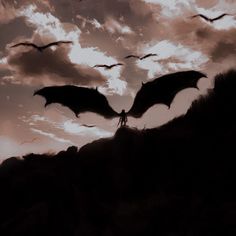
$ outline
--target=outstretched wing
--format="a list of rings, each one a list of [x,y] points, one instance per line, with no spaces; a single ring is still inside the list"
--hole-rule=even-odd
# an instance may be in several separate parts
[[[149,57],[157,56],[157,54],[150,53],[146,55],[144,55],[144,56],[139,59],[142,60],[143,60]]]
[[[57,42],[52,42],[46,45],[41,47],[43,49],[45,49],[52,46],[57,46],[61,44],[71,44],[74,42],[70,41],[55,41]]]
[[[141,89],[138,92],[135,98],[132,106],[127,115],[139,118],[152,106],[159,103],[167,105],[169,108],[177,93],[182,90],[190,87],[197,88],[197,83],[199,79],[207,76],[201,72],[195,71],[186,71],[184,72],[179,72],[171,74],[166,75],[158,78],[154,80],[142,85]]]
[[[112,109],[109,104],[105,96],[99,92],[95,89],[80,87],[69,85],[64,86],[55,86],[45,87],[35,92],[34,95],[38,95],[43,96],[46,100],[45,107],[53,103],[58,103],[69,108],[74,112],[77,117],[80,113],[89,112],[93,112],[101,115],[106,118],[112,118],[120,115]]]
[[[102,64],[98,64],[93,67],[95,68],[101,68],[110,69],[112,68],[108,65]]]
[[[125,57],[124,58],[124,59],[135,58],[139,59],[141,57],[134,55],[129,55]]]
[[[220,15],[219,16],[212,19],[214,21],[218,20],[224,17],[225,16],[231,15],[227,13],[225,13]]]
[[[202,14],[198,14],[191,17],[192,18],[201,17],[202,18],[206,20],[206,21],[210,21],[211,19],[206,16]]]
[[[119,63],[115,64],[110,65],[111,68],[119,66],[123,66],[125,64]]]
[[[28,42],[21,42],[23,43],[19,43],[12,46],[10,47],[12,48],[20,46],[28,46],[33,47],[37,49],[38,49],[38,46],[32,43]]]

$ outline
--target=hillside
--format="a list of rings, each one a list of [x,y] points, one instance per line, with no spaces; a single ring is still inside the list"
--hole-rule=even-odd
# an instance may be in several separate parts
[[[102,139],[86,145],[79,150],[75,147],[71,147],[66,150],[54,155],[43,155],[31,154],[21,158],[13,157],[4,161],[0,167],[0,199],[1,203],[0,212],[0,235],[54,235],[79,236],[102,235],[106,236],[119,235],[135,236],[158,235],[172,236],[219,235],[236,235],[236,196],[235,192],[236,178],[235,166],[236,104],[236,71],[232,71],[216,76],[215,87],[207,95],[194,102],[186,115],[178,118],[159,128],[140,131],[126,127],[118,129],[114,137],[107,139]]]

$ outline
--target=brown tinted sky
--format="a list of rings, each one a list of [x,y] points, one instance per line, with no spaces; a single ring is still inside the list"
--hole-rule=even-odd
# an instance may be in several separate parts
[[[107,96],[112,107],[117,111],[130,108],[134,96],[140,87],[141,83],[171,72],[193,69],[207,73],[209,78],[200,80],[199,84],[200,90],[188,89],[178,94],[170,110],[162,105],[158,105],[147,111],[143,118],[138,120],[130,119],[128,125],[140,128],[154,127],[164,123],[173,118],[186,112],[192,100],[204,92],[210,86],[214,75],[235,66],[236,48],[236,2],[232,0],[87,0],[80,1],[74,0],[46,0],[42,1],[30,0],[6,0],[0,2],[0,108],[1,112],[0,121],[0,159],[15,155],[20,155],[30,152],[52,152],[61,150],[71,145],[76,145],[80,146],[95,139],[111,136],[116,129],[117,120],[108,120],[91,113],[83,114],[80,119],[76,119],[71,111],[59,105],[52,105],[45,109],[43,98],[31,96],[35,90],[48,85],[55,85],[72,84],[93,87],[98,86],[99,90]],[[10,49],[11,45],[23,41],[28,41],[40,44],[45,44],[55,40],[72,40],[73,44],[45,50],[42,54],[33,49],[21,47]],[[188,17],[201,12],[212,18],[225,12],[232,14],[221,19],[213,24],[208,23],[199,18],[192,19]],[[159,55],[142,61],[122,59],[129,54],[143,55],[147,53],[156,53]],[[92,68],[96,64],[110,64],[118,62],[126,63],[124,67],[117,67],[109,71]],[[96,124],[93,128],[85,127],[81,124]]]

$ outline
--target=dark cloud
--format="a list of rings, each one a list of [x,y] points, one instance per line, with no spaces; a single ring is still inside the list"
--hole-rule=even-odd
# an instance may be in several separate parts
[[[41,53],[35,50],[31,50],[26,52],[13,54],[8,58],[8,62],[11,67],[17,72],[17,78],[25,82],[29,77],[33,78],[32,83],[43,84],[48,80],[54,83],[74,84],[83,85],[100,85],[105,83],[106,79],[101,73],[94,69],[87,66],[80,65],[76,65],[70,62],[67,55],[67,51],[63,49],[58,49],[54,51],[48,49]]]
[[[206,0],[208,1],[202,0],[195,0],[197,4],[199,7],[210,8],[214,6],[218,3],[218,0]]]
[[[55,14],[60,17],[60,19],[71,21],[73,14],[71,14],[71,8],[73,5],[74,12],[81,17],[75,17],[75,22],[81,30],[80,42],[83,47],[96,47],[100,50],[107,53],[107,55],[114,57],[119,61],[126,63],[126,66],[122,73],[121,77],[127,81],[130,88],[138,89],[141,82],[147,79],[147,72],[139,69],[135,64],[134,61],[123,61],[125,56],[129,54],[138,54],[138,46],[155,39],[159,36],[161,29],[159,32],[160,26],[155,19],[153,11],[148,5],[141,1],[120,1],[116,0],[112,1],[106,0],[90,2],[92,1],[83,1],[80,3],[77,1],[71,1],[67,2],[67,7],[64,9],[60,3],[52,0],[51,4],[55,6]],[[117,30],[109,31],[109,21],[113,21],[119,23],[120,25],[129,27],[132,32],[133,33],[123,34]],[[96,19],[101,24],[102,28],[96,28],[91,23],[87,23],[84,28],[82,27],[84,19],[91,20]]]
[[[63,21],[67,22],[67,21],[71,22],[73,20],[81,28],[82,23],[81,19],[78,19],[77,15],[81,16],[85,19],[91,20],[95,19],[102,25],[106,23],[109,18],[114,20],[118,22],[122,25],[126,25],[132,29],[136,34],[136,40],[143,40],[139,36],[139,32],[146,31],[144,35],[150,36],[146,32],[154,32],[150,30],[146,30],[147,26],[152,27],[154,14],[152,10],[143,2],[135,0],[127,1],[121,0],[123,1],[115,0],[111,1],[107,0],[95,1],[85,1],[79,2],[75,0],[68,1],[62,0],[57,1],[51,0],[51,4],[55,7],[55,14]],[[95,28],[91,25],[87,24],[83,32],[92,32]],[[103,31],[103,35],[109,35],[109,32]],[[144,37],[144,39],[148,37]]]
[[[220,30],[209,24],[199,19],[192,20],[190,19],[177,19],[171,23],[169,28],[172,33],[172,39],[183,44],[192,48],[195,50],[199,51],[205,55],[210,59],[207,64],[203,65],[202,69],[208,73],[210,70],[212,75],[218,72],[221,72],[221,70],[226,70],[235,66],[235,51],[236,29],[234,28],[224,29]],[[217,64],[221,61],[221,65]]]
[[[50,2],[55,8],[56,14],[60,15],[64,21],[70,21],[74,16],[78,14],[91,19],[96,18],[99,22],[104,23],[109,15],[114,18],[118,19],[124,15],[125,20],[134,21],[135,19],[137,24],[138,15],[142,15],[138,13],[142,12],[143,18],[149,16],[147,15],[152,13],[150,12],[143,13],[147,7],[145,3],[138,1],[115,0],[111,1],[107,0],[93,1],[84,1],[80,2],[76,0],[69,0],[71,1],[63,0],[50,0]],[[139,10],[135,12],[133,11],[134,3],[138,6],[142,5],[143,8],[138,8]]]
[[[9,2],[1,0],[0,3],[0,24],[6,24],[12,20],[16,17],[16,10],[13,5]]]
[[[235,42],[219,41],[221,42],[218,42],[214,49],[212,51],[211,55],[211,59],[215,62],[223,61],[226,57],[234,57],[232,58],[236,59],[236,51]]]
[[[211,36],[210,31],[208,31],[203,28],[198,28],[200,29],[197,29],[195,33],[198,39],[199,38],[201,40],[208,40]]]
[[[2,51],[5,49],[6,45],[10,43],[17,37],[17,38],[22,37],[31,37],[31,36],[33,33],[33,29],[27,26],[23,17],[19,17],[21,18],[16,18],[7,24],[0,24],[0,30],[1,34],[0,41],[0,51]]]
[[[4,84],[5,82],[4,83],[4,78],[11,76],[12,76],[12,72],[6,68],[0,68],[0,84]]]

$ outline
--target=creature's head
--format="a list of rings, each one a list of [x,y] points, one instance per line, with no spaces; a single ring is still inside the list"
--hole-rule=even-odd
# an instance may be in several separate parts
[[[119,114],[121,115],[125,115],[126,113],[125,109],[122,109],[121,113]]]

